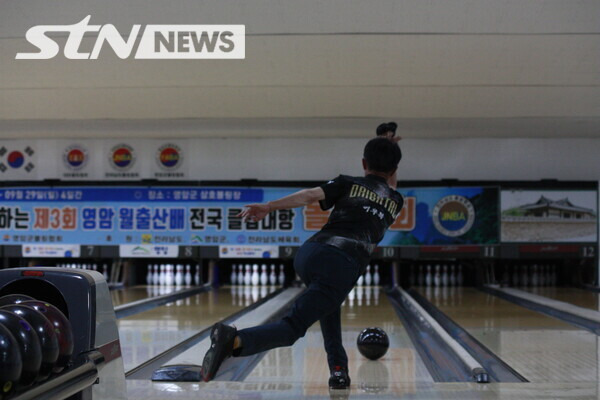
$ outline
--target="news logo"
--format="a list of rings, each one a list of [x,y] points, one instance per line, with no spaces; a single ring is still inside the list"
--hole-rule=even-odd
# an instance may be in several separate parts
[[[67,39],[62,52],[67,59],[98,59],[103,48],[108,47],[121,59],[245,59],[245,25],[148,25],[134,24],[128,34],[121,34],[113,24],[90,25],[91,14],[78,23],[71,25],[39,25],[29,28],[25,36],[26,40],[37,48],[38,52],[18,52],[15,59],[52,59],[60,53],[61,47],[49,34],[59,32],[67,32]],[[90,53],[80,50],[81,43],[86,33],[95,33],[96,40]]]

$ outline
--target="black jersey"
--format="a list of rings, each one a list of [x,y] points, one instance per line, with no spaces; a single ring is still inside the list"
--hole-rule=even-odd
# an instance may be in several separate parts
[[[326,210],[335,206],[325,226],[308,240],[329,244],[339,248],[358,260],[362,266],[367,264],[372,252],[383,237],[389,227],[396,219],[402,208],[404,201],[402,196],[397,192],[389,187],[385,179],[376,175],[368,175],[364,177],[354,177],[341,175],[321,186],[325,194],[325,199],[320,202],[321,209]]]

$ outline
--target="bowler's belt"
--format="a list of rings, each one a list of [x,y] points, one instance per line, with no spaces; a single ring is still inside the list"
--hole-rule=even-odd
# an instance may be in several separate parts
[[[345,250],[358,250],[366,252],[370,255],[376,248],[377,244],[367,243],[354,239],[338,236],[317,236],[310,239],[313,241],[325,244],[331,245],[340,249]]]

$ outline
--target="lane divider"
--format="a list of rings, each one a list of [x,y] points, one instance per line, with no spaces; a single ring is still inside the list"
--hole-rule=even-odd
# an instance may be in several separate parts
[[[460,366],[452,362],[457,359],[468,371],[471,379],[478,383],[490,383],[489,375],[482,365],[467,352],[429,313],[402,288],[398,287],[387,293],[396,301],[396,305],[400,307],[404,304],[404,310],[399,310],[408,322],[408,331],[416,345],[418,350],[420,349],[424,355],[423,360],[429,367],[435,379],[447,381],[465,381],[460,375]],[[440,352],[445,352],[445,357],[441,356]],[[454,371],[454,377],[448,374]],[[447,368],[448,364],[453,368]]]
[[[499,382],[529,382],[526,378],[520,374],[458,324],[414,289],[410,289],[408,292],[443,328],[484,367],[494,381]]]
[[[501,288],[495,285],[486,285],[480,288],[483,292],[494,295],[518,305],[555,318],[587,330],[597,335],[600,335],[600,313],[596,311],[580,307],[567,303],[536,295],[516,289],[508,288]]]

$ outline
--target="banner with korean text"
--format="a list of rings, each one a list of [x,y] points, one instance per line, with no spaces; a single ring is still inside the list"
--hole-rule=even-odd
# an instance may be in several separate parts
[[[298,190],[294,188],[181,187],[17,187],[0,189],[0,235],[4,245],[25,244],[138,245],[277,245],[298,246],[322,227],[327,221],[330,211],[322,211],[317,203],[301,209],[275,211],[259,222],[243,221],[237,215],[245,204],[274,200]],[[404,188],[399,190],[405,197],[405,206],[380,245],[388,246],[430,244],[485,244],[498,242],[498,219],[497,188]],[[134,255],[134,250],[141,252],[143,247],[122,247],[124,253]]]

